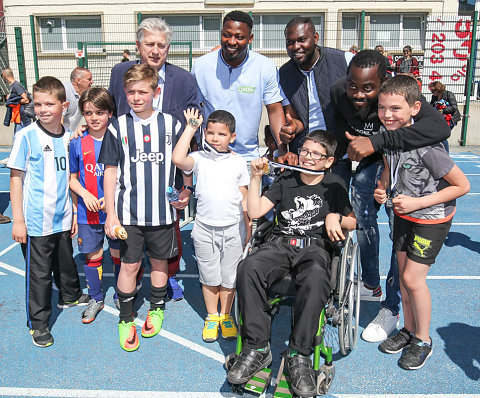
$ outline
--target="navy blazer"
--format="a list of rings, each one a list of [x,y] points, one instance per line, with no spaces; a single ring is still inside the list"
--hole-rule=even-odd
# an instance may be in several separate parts
[[[201,110],[198,99],[196,82],[191,74],[185,70],[179,67],[166,62],[164,91],[163,95],[162,112],[173,116],[183,124],[186,120],[182,112],[188,108],[195,108]],[[116,64],[112,69],[109,87],[109,93],[113,96],[116,107],[116,117],[120,116],[130,111],[127,101],[123,85],[123,76],[129,68],[139,62],[135,61],[129,61]]]

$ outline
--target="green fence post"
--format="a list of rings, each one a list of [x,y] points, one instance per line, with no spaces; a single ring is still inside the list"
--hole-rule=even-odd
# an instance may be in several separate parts
[[[465,82],[466,86],[466,100],[463,114],[462,125],[461,138],[459,142],[460,146],[466,146],[467,131],[469,114],[470,99],[471,93],[474,61],[475,51],[476,32],[478,16],[478,11],[474,11],[474,17],[473,24],[471,41],[470,46],[470,52],[469,65]]]
[[[248,14],[253,21],[253,18],[252,11],[249,11]],[[249,45],[249,50],[252,50],[253,47],[251,42]]]
[[[360,34],[360,50],[362,50],[364,49],[364,45],[365,27],[365,10],[362,10],[361,15]]]
[[[27,87],[25,61],[23,44],[22,35],[22,31],[21,27],[15,27],[14,30],[15,34],[15,38],[17,57],[18,66],[19,74],[19,80],[21,84],[25,87]]]
[[[30,14],[30,21],[31,37],[33,53],[34,69],[35,77],[35,81],[39,81],[39,74],[38,63],[37,48],[36,37],[35,33],[34,16]]]
[[[139,13],[137,15],[137,25],[140,25],[142,21],[142,15],[143,14]]]
[[[191,71],[193,64],[193,45],[191,41],[189,43],[189,71]]]
[[[86,67],[85,64],[85,51],[84,53],[84,57],[78,58],[78,66],[81,67]],[[84,49],[84,45],[83,42],[77,42],[77,48],[78,50],[82,50]]]

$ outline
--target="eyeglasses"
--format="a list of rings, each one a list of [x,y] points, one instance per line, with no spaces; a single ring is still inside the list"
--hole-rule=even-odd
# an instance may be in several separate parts
[[[316,152],[310,152],[308,149],[304,148],[300,148],[298,151],[299,155],[302,156],[307,157],[307,155],[310,155],[310,158],[317,161],[324,159],[328,159],[329,156],[327,155]]]

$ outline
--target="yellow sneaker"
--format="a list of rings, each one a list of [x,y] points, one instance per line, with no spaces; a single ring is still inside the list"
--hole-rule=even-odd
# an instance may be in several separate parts
[[[220,315],[220,324],[222,333],[222,337],[225,339],[236,338],[237,336],[237,329],[235,325],[234,321],[231,315],[229,314],[223,314],[225,315]]]
[[[220,321],[220,317],[217,315],[209,315],[205,320],[204,328],[202,333],[202,337],[205,342],[213,342],[217,340],[218,336],[218,330]]]

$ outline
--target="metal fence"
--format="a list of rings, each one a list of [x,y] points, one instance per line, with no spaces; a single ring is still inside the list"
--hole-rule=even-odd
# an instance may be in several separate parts
[[[150,14],[112,14],[86,15],[6,17],[5,34],[10,64],[22,83],[29,87],[42,75],[53,75],[63,80],[67,80],[72,69],[78,65],[85,65],[92,71],[96,86],[108,86],[110,68],[121,59],[123,49],[129,49],[134,60],[137,56],[135,46],[135,34],[138,24],[147,17],[158,16],[165,18],[174,30],[173,41],[169,54],[169,61],[188,70],[196,58],[219,46],[223,14],[164,15],[159,12]],[[402,48],[409,44],[418,63],[419,80],[422,84],[424,94],[429,98],[428,83],[439,80],[457,96],[458,102],[464,102],[468,93],[472,100],[479,98],[480,64],[477,48],[478,38],[474,31],[476,26],[473,15],[447,14],[437,15],[415,12],[386,13],[364,12],[340,13],[338,20],[327,20],[327,14],[317,13],[308,14],[314,23],[319,36],[319,44],[348,51],[352,45],[362,49],[382,45],[394,63],[402,56]],[[252,12],[254,23],[252,49],[270,57],[279,67],[288,60],[285,48],[284,27],[291,18],[300,15],[293,13],[258,13]],[[466,85],[468,71],[471,73],[470,85]]]

